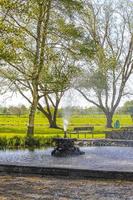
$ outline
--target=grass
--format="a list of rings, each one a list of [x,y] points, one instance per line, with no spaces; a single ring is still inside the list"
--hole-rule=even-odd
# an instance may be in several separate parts
[[[0,137],[6,137],[10,138],[16,136],[25,137],[26,135],[27,126],[28,118],[27,116],[20,116],[22,117],[14,116],[0,116]],[[105,136],[104,131],[109,129],[105,129],[106,120],[104,115],[89,115],[85,116],[73,116],[70,120],[69,124],[68,131],[70,131],[76,126],[80,126],[93,125],[94,127],[94,138],[104,138]],[[59,129],[50,129],[48,126],[48,122],[46,118],[45,118],[41,115],[36,115],[35,124],[35,136],[42,137],[51,137],[59,135],[59,136],[63,136],[63,130]],[[117,118],[120,122],[121,126],[125,126],[132,125],[132,121],[129,115],[115,115],[113,120],[113,124]],[[57,121],[58,125],[61,127],[63,126],[63,122],[62,118],[58,118]],[[88,134],[86,138],[92,138],[92,134]],[[84,134],[80,134],[80,138],[85,138]],[[72,137],[76,137],[75,133]]]

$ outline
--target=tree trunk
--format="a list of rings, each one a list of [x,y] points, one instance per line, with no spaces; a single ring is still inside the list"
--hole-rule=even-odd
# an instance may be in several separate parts
[[[52,119],[52,122],[50,124],[50,128],[59,128],[57,125],[56,118],[57,120],[57,116],[58,106],[58,102],[56,106],[57,107],[55,107]]]
[[[55,120],[53,119],[49,121],[50,126],[48,127],[53,128],[59,128],[57,125]]]
[[[32,99],[33,97],[33,99],[30,110],[29,116],[29,120],[27,132],[27,136],[31,136],[31,138],[34,134],[34,125],[35,115],[38,103],[38,94],[37,85],[34,89],[34,93]]]
[[[106,127],[109,128],[113,128],[112,124],[113,120],[112,121],[113,115],[113,114],[109,112],[107,113],[106,114]]]
[[[42,107],[40,103],[38,104],[38,108],[45,116],[48,120],[49,122],[49,127],[52,128],[59,128],[57,124],[57,119],[56,121],[57,117],[58,107],[59,103],[58,102],[54,108],[54,112],[53,115],[50,109],[50,106],[49,105],[46,96],[45,99],[47,106],[47,111]]]
[[[49,128],[60,128],[57,126],[56,117],[55,110],[53,116],[52,114],[48,116],[47,116],[49,123]]]
[[[33,136],[34,134],[34,125],[35,111],[35,106],[34,103],[31,107],[29,117],[29,122],[27,132],[27,136]]]
[[[48,118],[47,116],[49,123],[49,128],[59,128],[57,125],[56,121],[56,117],[54,117],[51,115],[50,114]]]

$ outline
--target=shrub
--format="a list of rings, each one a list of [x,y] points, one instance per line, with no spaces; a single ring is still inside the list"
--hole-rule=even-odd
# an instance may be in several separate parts
[[[40,147],[40,142],[39,138],[35,137],[25,137],[25,146],[28,147]]]
[[[7,146],[7,141],[6,137],[0,137],[0,149],[5,149]]]
[[[47,138],[41,137],[39,139],[41,148],[43,146],[53,146],[53,138]]]
[[[23,143],[23,138],[22,138],[18,136],[14,136],[14,137],[7,139],[8,146],[11,147],[16,147],[23,146],[24,142]]]
[[[0,137],[0,149],[6,149],[21,148],[38,148],[42,147],[49,146],[53,145],[53,138],[36,137],[25,137],[13,136],[15,137],[8,138],[4,137]]]

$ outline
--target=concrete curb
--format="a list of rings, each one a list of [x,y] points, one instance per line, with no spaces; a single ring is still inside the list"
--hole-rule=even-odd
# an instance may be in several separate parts
[[[73,178],[82,178],[93,179],[91,178],[98,179],[112,179],[129,180],[133,180],[133,172],[119,171],[111,171],[95,170],[77,169],[69,168],[65,168],[47,167],[27,166],[8,165],[0,165],[0,174],[8,174],[27,175],[39,175],[48,176],[52,176],[56,177],[57,176],[61,176]]]

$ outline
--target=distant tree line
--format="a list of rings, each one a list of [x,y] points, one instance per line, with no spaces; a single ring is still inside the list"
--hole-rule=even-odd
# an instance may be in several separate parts
[[[30,107],[26,107],[25,105],[19,105],[17,106],[12,106],[4,107],[0,106],[0,115],[18,115],[16,116],[26,115],[28,116],[30,109]],[[76,106],[77,107],[72,106],[74,107],[66,107],[65,109],[69,109],[71,111],[71,115],[78,116],[80,117],[82,115],[99,114],[103,114],[103,112],[101,110],[94,106],[87,108],[88,107],[84,108],[80,107]],[[58,108],[58,112],[57,117],[63,117],[64,113],[64,109],[63,108]],[[42,114],[42,113],[38,108],[37,113],[38,114]],[[52,112],[52,107],[51,110]]]
[[[133,115],[133,100],[129,100],[131,101],[126,101],[123,106],[119,107],[118,106],[117,113],[120,114],[128,114]]]
[[[0,106],[0,115],[15,115],[19,116],[24,115],[28,115],[29,111],[29,107],[28,109],[25,105],[19,105],[17,106],[12,106],[4,107]]]
[[[67,106],[69,107],[65,107],[65,109],[70,110],[72,116],[80,117],[82,115],[91,115],[100,114],[104,114],[101,109],[100,109],[95,106],[86,107],[72,106],[73,107]],[[24,106],[26,105],[18,105],[16,106],[10,106],[6,107],[0,106],[0,115],[15,115],[19,116],[24,115],[28,116],[30,109],[31,108]],[[133,115],[133,100],[129,101],[126,101],[123,105],[123,106],[117,108],[116,114],[124,114]],[[58,108],[58,112],[57,117],[63,117],[64,113],[64,109],[62,108]],[[42,112],[39,110],[37,110],[37,114],[41,114]],[[52,111],[52,108],[51,109]]]

